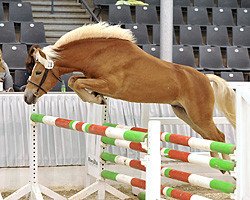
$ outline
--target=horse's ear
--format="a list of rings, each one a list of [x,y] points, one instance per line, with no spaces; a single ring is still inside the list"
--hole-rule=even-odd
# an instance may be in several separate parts
[[[30,47],[26,61],[26,68],[29,74],[30,73],[31,73],[35,64],[35,60],[33,56],[33,54],[39,47],[40,49],[40,46],[36,44],[34,45],[33,45]]]

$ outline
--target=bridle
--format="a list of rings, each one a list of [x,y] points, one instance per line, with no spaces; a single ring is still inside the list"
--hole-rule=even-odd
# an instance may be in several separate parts
[[[58,81],[62,82],[61,78],[56,76],[53,71],[54,66],[54,62],[51,60],[43,58],[40,54],[38,50],[35,56],[35,62],[38,63],[42,64],[45,68],[45,71],[41,80],[39,84],[37,84],[33,82],[30,80],[28,80],[28,83],[30,83],[36,86],[37,88],[37,90],[34,95],[37,96],[39,91],[40,90],[41,90],[46,94],[47,92],[42,86],[46,79],[48,75],[48,74],[50,70],[52,74]]]

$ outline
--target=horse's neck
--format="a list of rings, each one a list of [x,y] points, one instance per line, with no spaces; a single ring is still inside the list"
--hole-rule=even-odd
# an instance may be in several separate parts
[[[129,44],[126,41],[117,39],[104,39],[97,38],[93,39],[87,39],[83,41],[80,41],[71,45],[67,45],[60,53],[61,58],[59,62],[60,68],[60,73],[64,74],[72,72],[79,71],[83,72],[87,76],[94,76],[98,73],[102,73],[102,69],[106,67],[107,69],[107,63],[116,63],[120,61],[117,58],[117,51],[121,48],[125,48],[125,50],[129,49],[126,44]]]
[[[56,63],[59,67],[59,71],[60,75],[61,75],[73,72],[83,72],[89,71],[88,69],[94,60],[90,60],[88,59],[89,55],[94,54],[97,50],[98,52],[98,48],[94,48],[95,44],[91,45],[87,42],[81,42],[78,44],[74,44],[65,46],[60,52],[59,56],[60,58]]]

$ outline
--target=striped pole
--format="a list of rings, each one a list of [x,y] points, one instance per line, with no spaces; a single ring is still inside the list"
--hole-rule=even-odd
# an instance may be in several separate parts
[[[106,170],[103,170],[101,173],[101,177],[105,179],[111,180],[123,183],[128,184],[132,186],[137,187],[142,189],[146,189],[146,181],[141,179],[132,177],[122,174],[121,174],[114,172]]]
[[[233,171],[235,167],[235,163],[231,161],[202,155],[175,150],[174,150],[167,148],[162,148],[161,151],[161,155],[171,159],[173,159],[194,164],[198,164],[216,169],[227,171]],[[130,149],[145,153],[146,151],[142,146],[144,145],[141,143],[136,143],[122,140],[109,138],[105,137],[101,137],[103,138],[101,139],[104,144],[112,145],[116,146]]]
[[[168,187],[164,187],[162,190],[162,193],[166,198],[171,197],[176,199],[185,200],[211,200],[210,198],[202,197],[204,196],[194,195],[189,193],[176,189]],[[140,192],[137,197],[138,197],[139,200],[145,200],[146,198],[146,193],[144,192]]]
[[[198,186],[210,189],[218,190],[222,192],[230,194],[230,193],[234,193],[236,187],[234,184],[227,182],[214,179],[198,175],[180,171],[172,169],[167,167],[163,167],[161,171],[162,175],[172,179],[174,179],[192,184]]]
[[[233,154],[236,147],[234,144],[225,143],[221,142],[218,142],[210,140],[192,137],[185,136],[166,132],[162,132],[164,133],[161,133],[161,141],[168,142],[181,145],[186,146],[193,148],[202,150],[211,151],[227,154]],[[121,128],[129,130],[134,130],[143,132],[147,132],[147,129],[129,126],[120,125],[108,123],[104,123],[105,127],[106,126]]]
[[[129,176],[106,170],[103,170],[101,173],[102,178],[119,182],[131,185],[132,186],[137,187],[142,189],[146,189],[146,184],[145,180],[140,179]],[[171,197],[176,199],[185,200],[210,200],[210,199],[197,195],[193,195],[190,193],[186,192],[176,189],[164,186],[162,186],[161,193],[163,195],[167,197]],[[145,199],[145,194],[144,196],[142,192],[139,196],[140,197]]]
[[[189,183],[193,185],[202,187],[210,189],[218,190],[225,193],[234,193],[234,191],[236,187],[234,184],[227,182],[214,179],[198,175],[185,172],[176,170],[170,168],[164,167],[162,167],[161,174],[166,177],[169,178]],[[146,171],[146,167],[138,160],[133,160],[129,158],[113,154],[106,152],[102,152],[101,157],[104,161],[108,161],[114,163],[122,165],[125,165],[135,169],[138,169],[142,171]]]
[[[147,136],[147,133],[143,132],[135,131],[131,130],[127,130],[119,128],[110,127],[97,125],[95,124],[91,124],[83,122],[72,120],[65,119],[57,117],[50,116],[46,116],[41,114],[37,114],[33,113],[30,118],[34,122],[41,123],[53,126],[70,129],[82,132],[86,132],[92,134],[103,136],[108,136],[106,137],[114,138],[131,141],[138,142],[144,142]]]
[[[162,148],[161,153],[161,155],[165,156],[165,157],[191,163],[196,164],[207,166],[212,168],[227,171],[233,171],[235,167],[235,162],[212,157],[208,156],[201,155],[197,154],[174,150],[167,148]]]
[[[123,165],[129,166],[129,167],[143,171],[146,171],[146,167],[143,165],[142,165],[141,161],[137,160],[135,160],[125,157],[114,154],[113,154],[106,152],[102,152],[100,158],[101,156],[101,159],[107,162],[107,161],[118,164]]]
[[[147,152],[147,150],[143,148],[143,144],[141,143],[132,142],[123,140],[116,139],[105,137],[101,137],[101,141],[105,144],[115,146],[124,148],[133,150],[145,153]]]

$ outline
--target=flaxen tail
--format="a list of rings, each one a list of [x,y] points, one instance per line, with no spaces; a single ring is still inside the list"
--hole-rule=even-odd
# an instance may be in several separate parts
[[[235,100],[236,96],[234,90],[228,86],[227,82],[223,79],[215,75],[209,74],[207,74],[207,78],[208,77],[210,81],[214,82],[213,87],[215,98],[215,102],[218,109],[223,112],[226,117],[233,126],[236,127],[236,119]]]

